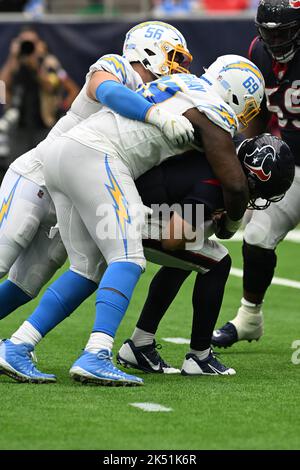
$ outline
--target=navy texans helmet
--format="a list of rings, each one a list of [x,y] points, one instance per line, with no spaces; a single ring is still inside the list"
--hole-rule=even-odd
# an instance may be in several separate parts
[[[259,33],[268,50],[276,61],[284,63],[290,61],[300,47],[300,0],[260,0],[257,12],[256,20],[256,24]]]
[[[249,208],[256,209],[265,209],[273,202],[277,202],[283,198],[286,192],[290,187],[293,181],[295,172],[295,164],[294,157],[288,145],[278,137],[265,133],[250,139],[243,141],[238,150],[238,156],[248,180],[250,196]],[[264,199],[261,204],[255,201],[259,198]]]

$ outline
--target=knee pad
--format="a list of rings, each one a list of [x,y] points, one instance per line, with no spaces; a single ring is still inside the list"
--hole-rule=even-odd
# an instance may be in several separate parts
[[[247,244],[259,247],[269,249],[274,247],[270,246],[270,242],[269,240],[270,236],[271,224],[267,222],[269,221],[266,218],[266,223],[261,223],[253,220],[248,223],[245,229],[244,234],[244,239]]]
[[[275,251],[251,245],[244,240],[243,247],[244,273],[243,282],[244,290],[251,293],[264,294],[271,283],[276,265],[277,259]]]
[[[19,246],[14,242],[10,241],[5,242],[7,243],[1,243],[0,246],[0,278],[4,277],[9,271],[14,263],[15,259],[18,257],[20,250]]]
[[[25,219],[20,221],[19,213],[15,211],[14,216],[8,221],[7,226],[5,232],[6,237],[14,241],[23,248],[27,248],[27,247],[33,239],[40,225],[40,221],[38,217],[31,213],[26,216]]]

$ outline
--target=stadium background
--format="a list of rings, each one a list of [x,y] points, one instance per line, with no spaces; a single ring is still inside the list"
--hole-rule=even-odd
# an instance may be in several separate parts
[[[73,17],[67,21],[63,18],[56,17],[55,21],[45,18],[33,25],[41,37],[48,44],[50,51],[58,57],[66,70],[79,85],[83,83],[85,75],[90,65],[104,54],[113,52],[121,54],[123,41],[127,31],[141,19],[105,20],[97,19],[92,17],[85,21],[81,18]],[[216,18],[180,19],[165,17],[160,19],[166,21],[177,27],[187,38],[190,50],[194,57],[192,68],[193,73],[201,74],[204,66],[208,65],[219,55],[230,53],[246,55],[250,43],[255,34],[255,28],[253,22],[253,16],[249,18],[234,18],[220,15]],[[4,63],[11,40],[16,37],[24,23],[23,21],[6,23],[2,17],[1,28],[0,59],[0,67]],[[153,19],[153,16],[146,19]]]
[[[292,346],[300,329],[299,306],[299,272],[294,260],[298,258],[298,244],[287,240],[279,247],[279,262],[276,275],[294,281],[297,287],[273,285],[268,292],[265,305],[267,335],[259,342],[254,344],[242,343],[222,353],[222,361],[237,369],[237,376],[230,378],[193,378],[150,376],[141,373],[147,385],[141,389],[111,389],[79,386],[70,382],[68,370],[87,338],[94,317],[94,298],[89,299],[72,317],[57,328],[38,348],[39,368],[57,374],[58,385],[35,386],[14,384],[8,377],[0,377],[1,412],[0,449],[299,449],[300,428],[296,396],[299,385],[299,367],[291,362]],[[231,53],[246,55],[249,44],[255,33],[253,10],[215,13],[202,8],[182,14],[158,16],[157,10],[150,10],[150,1],[103,2],[110,7],[101,15],[72,14],[82,7],[75,0],[43,3],[52,6],[52,14],[42,14],[40,10],[18,15],[1,14],[0,66],[4,63],[11,41],[25,24],[33,25],[71,77],[81,86],[89,65],[102,55],[109,52],[121,52],[124,35],[131,26],[139,21],[158,18],[171,23],[182,31],[194,56],[193,72],[198,73],[220,54]],[[179,368],[189,345],[169,343],[162,338],[171,337],[190,338],[191,310],[190,303],[193,281],[190,277],[162,323],[157,339],[164,345],[163,357]],[[115,350],[131,333],[144,300],[151,277],[157,268],[150,264],[138,286],[127,315],[118,334]],[[231,276],[227,287],[219,325],[233,316],[241,295],[241,279]],[[8,337],[28,315],[37,304],[37,300],[0,322],[0,337]],[[154,402],[171,409],[169,413],[148,413],[132,407],[132,402]],[[240,241],[227,244],[233,259],[233,266],[239,270],[242,266]],[[241,3],[250,8],[250,2]]]

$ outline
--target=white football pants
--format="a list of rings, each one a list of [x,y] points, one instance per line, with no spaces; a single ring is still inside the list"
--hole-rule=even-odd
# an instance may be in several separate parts
[[[60,233],[68,254],[71,266],[71,270],[97,283],[103,271],[103,263],[124,262],[133,262],[145,269],[145,261],[141,238],[141,232],[144,222],[144,207],[128,168],[119,158],[112,157],[82,144],[67,137],[60,137],[51,146],[45,155],[44,172],[47,187],[55,204]]]
[[[62,266],[66,259],[66,253],[58,232],[53,239],[49,239],[49,233],[52,226],[56,224],[56,218],[54,206],[45,187],[41,187],[9,169],[4,178],[0,190],[0,278],[9,273],[8,278],[17,285],[25,292],[32,297],[37,296],[40,290],[51,278],[58,268]]]

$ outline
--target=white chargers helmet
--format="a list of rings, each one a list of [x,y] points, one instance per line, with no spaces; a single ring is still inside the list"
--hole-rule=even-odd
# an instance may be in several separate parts
[[[167,75],[175,73],[189,73],[189,68],[192,61],[192,55],[188,52],[186,41],[182,34],[174,27],[166,23],[158,21],[151,21],[138,24],[129,31],[126,36],[123,48],[123,56],[130,62],[140,62],[144,67],[152,72],[156,76]]]
[[[259,68],[249,60],[239,55],[225,55],[219,57],[215,62],[206,69],[203,78],[207,80],[213,87],[214,91],[230,106],[235,113],[242,127],[247,127],[248,123],[260,112],[260,105],[264,95],[264,80]]]

